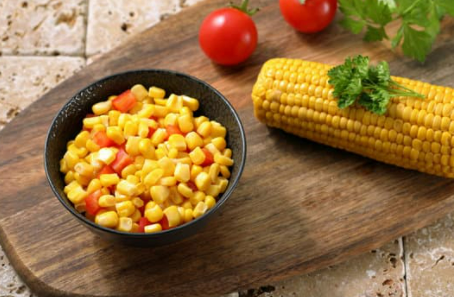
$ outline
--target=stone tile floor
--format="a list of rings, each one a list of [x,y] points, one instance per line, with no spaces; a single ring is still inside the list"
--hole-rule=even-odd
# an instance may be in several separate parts
[[[166,17],[194,4],[200,0],[34,0],[0,0],[0,129],[25,108],[47,91],[83,67],[96,56],[107,51],[137,33],[157,23]],[[261,287],[232,294],[228,296],[254,296],[351,297],[385,297],[392,296],[425,297],[430,296],[443,297],[454,296],[454,216],[450,215],[431,226],[389,243],[381,248],[364,254],[344,263],[306,275],[297,276],[279,283],[265,284]],[[17,276],[0,247],[0,297],[13,296],[29,296],[33,295]]]

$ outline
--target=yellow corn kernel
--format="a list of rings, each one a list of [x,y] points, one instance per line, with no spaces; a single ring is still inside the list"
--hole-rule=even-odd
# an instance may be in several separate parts
[[[199,102],[197,99],[189,97],[190,96],[182,95],[181,97],[183,101],[183,105],[187,107],[192,111],[194,111],[198,110],[199,106]]]
[[[195,132],[189,132],[185,137],[186,142],[188,147],[190,150],[194,150],[197,147],[202,147],[204,144],[203,139]]]
[[[87,192],[90,194],[96,191],[101,189],[102,187],[102,185],[99,179],[95,178],[90,181],[87,187]]]
[[[102,189],[101,187],[101,194],[104,195],[109,195],[110,194],[110,190],[107,188],[103,187]]]
[[[180,151],[186,151],[186,143],[185,138],[183,135],[177,134],[173,134],[169,137],[168,141],[170,146],[175,148],[179,150]]]
[[[154,202],[158,203],[156,204],[160,204],[163,203],[169,196],[170,192],[168,187],[160,185],[155,185],[150,188],[150,194]]]
[[[166,149],[162,148],[157,148],[155,151],[155,155],[158,160],[167,156],[167,152],[168,153]]]
[[[148,127],[147,123],[143,122],[139,122],[138,129],[138,136],[142,138],[147,138],[148,136],[149,131],[149,127]]]
[[[149,96],[153,98],[156,98],[161,99],[165,97],[165,90],[162,89],[154,86],[153,86],[149,88],[148,95]]]
[[[141,112],[144,103],[139,101],[139,102],[136,103],[128,112],[133,115],[137,115],[140,110]]]
[[[184,223],[187,223],[193,220],[193,213],[192,209],[184,209],[184,220],[183,218]]]
[[[134,95],[138,101],[142,101],[148,96],[148,92],[144,86],[140,84],[135,84],[131,89],[131,91]]]
[[[159,180],[160,179],[163,177],[164,173],[163,169],[159,168],[155,168],[157,169],[153,169],[150,173],[149,172],[146,176],[144,180],[144,184],[148,187],[154,186]]]
[[[159,106],[166,106],[167,99],[161,99],[155,98],[157,99],[154,99],[155,104]]]
[[[177,206],[177,209],[179,213],[181,222],[182,224],[184,221],[185,213],[185,209],[183,207],[179,206]]]
[[[178,226],[181,222],[181,219],[180,214],[177,207],[175,206],[172,206],[168,207],[163,211],[165,216],[166,216],[169,224],[169,227],[174,227]]]
[[[112,195],[103,195],[99,198],[98,202],[99,206],[106,208],[110,207],[114,207],[116,204],[116,198]]]
[[[119,220],[117,228],[118,231],[129,232],[131,232],[133,223],[132,219],[127,217],[120,217]]]
[[[142,172],[145,174],[147,174],[153,170],[159,168],[159,167],[156,160],[145,159],[142,169]]]
[[[178,124],[180,129],[183,133],[187,133],[193,131],[194,127],[192,116],[188,114],[184,114],[186,115],[180,115],[182,116],[178,117]]]
[[[177,189],[179,193],[183,196],[187,198],[189,198],[193,197],[194,193],[192,190],[186,183],[182,182],[178,184]]]
[[[139,178],[134,175],[128,175],[126,179],[129,182],[133,184],[138,185],[140,181]]]
[[[212,138],[211,136],[203,139],[204,144],[203,145],[205,146],[212,143]]]
[[[144,227],[144,232],[147,233],[156,233],[162,231],[162,227],[161,224],[157,223],[155,224],[151,224]]]
[[[148,119],[154,114],[155,106],[156,105],[150,104],[144,104],[142,107],[142,108],[137,114],[139,117],[144,119]]]
[[[135,222],[134,221],[131,231],[133,233],[139,233],[139,224],[138,224]]]
[[[200,202],[205,200],[206,195],[205,193],[201,191],[198,191],[194,193],[193,197],[191,197],[189,201],[190,201],[191,205],[195,206]]]
[[[220,193],[224,193],[227,188],[228,184],[229,183],[227,178],[223,178],[219,177],[216,184],[218,184],[220,187]]]
[[[192,181],[194,181],[198,174],[202,172],[203,170],[203,168],[202,167],[197,165],[193,165],[191,168],[190,179]]]
[[[161,143],[166,139],[167,135],[167,134],[166,130],[162,128],[158,128],[153,134],[151,138],[151,140],[152,144],[156,146]]]
[[[99,116],[100,115],[106,114],[111,110],[112,106],[112,102],[110,101],[102,101],[104,102],[99,102],[95,104],[92,106],[92,110],[94,114]]]
[[[224,150],[222,154],[227,157],[231,158],[232,156],[232,150],[228,148]]]
[[[109,126],[117,126],[118,124],[118,122],[121,112],[117,110],[110,110],[108,113],[109,122]]]
[[[202,191],[206,191],[210,185],[211,180],[208,174],[204,172],[202,172],[198,174],[194,181],[198,189]]]
[[[180,110],[183,106],[183,98],[174,94],[171,94],[167,100],[166,105],[170,112],[179,112]]]
[[[86,204],[84,199],[83,201],[74,205],[75,210],[80,213],[86,212]]]
[[[68,184],[75,180],[74,176],[74,172],[72,171],[68,171],[65,176],[64,179],[65,184]]]
[[[169,112],[167,106],[155,105],[154,114],[152,115],[158,118],[165,118],[165,117]],[[165,102],[164,103],[165,105]]]
[[[209,136],[212,132],[212,126],[211,122],[207,121],[203,122],[202,122],[197,129],[197,133],[201,135],[201,136],[205,138]]]
[[[205,145],[205,148],[214,156],[216,154],[220,154],[220,152],[217,148],[213,143],[209,143]]]
[[[220,185],[210,185],[206,191],[206,194],[214,197],[217,197],[220,193],[221,188]]]
[[[182,196],[178,191],[176,186],[173,186],[169,188],[170,190],[170,198],[173,203],[177,205],[180,205],[184,200]]]
[[[216,137],[212,139],[212,141],[213,145],[220,151],[224,150],[225,149],[227,144],[226,145],[226,140],[222,137]]]
[[[74,175],[75,180],[81,185],[84,186],[88,186],[89,183],[91,179],[90,177],[80,175],[79,173],[75,172]]]
[[[231,166],[232,166],[234,162],[233,159],[230,158],[222,155],[223,154],[218,153],[214,155],[214,161],[220,165]]]
[[[115,95],[112,95],[108,97],[108,101],[111,101],[117,98],[119,96]]]
[[[118,119],[118,127],[121,127],[119,128],[124,129],[126,125],[127,122],[131,121],[131,115],[126,113],[121,113]]]
[[[76,153],[69,151],[67,151],[64,156],[63,159],[65,160],[66,164],[68,170],[73,169],[74,169],[75,165],[79,162],[79,157]]]
[[[133,175],[136,173],[137,169],[135,165],[136,164],[131,164],[127,166],[121,171],[121,177],[124,179],[126,179],[128,176]]]
[[[196,147],[193,151],[189,153],[189,156],[191,160],[194,164],[198,165],[202,164],[205,160],[206,157],[205,154],[200,147]]]
[[[225,138],[226,136],[226,132],[227,132],[225,127],[224,127],[220,124],[214,121],[211,121],[212,125],[212,129],[211,136],[214,138],[218,137]]]
[[[172,159],[173,159],[177,158],[179,150],[173,147],[171,148],[170,149],[168,153],[168,157]]]
[[[145,161],[145,158],[144,157],[139,155],[140,156],[135,157],[134,162],[135,167],[136,165],[136,169],[140,170],[142,168]]]
[[[118,149],[114,148],[103,148],[99,150],[98,155],[98,160],[102,161],[105,164],[110,164],[115,160]]]
[[[83,127],[87,129],[91,129],[95,127],[94,126],[98,124],[102,124],[101,118],[99,116],[95,116],[95,117],[84,118],[83,121]]]
[[[164,120],[164,125],[167,126],[176,126],[178,123],[178,119],[179,115],[175,113],[171,113],[167,114]]]
[[[94,170],[93,166],[85,162],[78,162],[74,167],[75,172],[82,176],[87,177],[92,177],[94,172]]]
[[[220,168],[219,164],[215,163],[214,162],[211,166],[210,164],[208,175],[209,173],[210,178],[212,183],[215,183],[218,177],[220,172]]]
[[[64,187],[64,193],[67,194],[72,190],[76,188],[82,186],[75,180],[73,180]]]
[[[173,176],[169,176],[167,177],[162,177],[159,181],[159,185],[167,186],[168,187],[175,186],[177,183],[177,181],[175,177]]]
[[[131,156],[136,156],[140,154],[139,148],[139,144],[141,140],[141,138],[136,136],[132,136],[130,137],[129,137],[126,143],[125,149],[127,153]]]
[[[208,209],[210,209],[214,207],[216,203],[216,201],[214,197],[209,195],[208,194],[205,198],[205,201],[204,201]]]
[[[191,117],[191,121],[193,121],[193,113],[188,107],[184,106],[180,109],[180,112],[179,110],[180,115],[190,115]]]
[[[188,182],[190,179],[190,166],[187,164],[177,163],[174,174],[175,178],[180,182]]]
[[[61,159],[59,165],[60,163],[60,172],[64,173],[65,174],[69,172],[69,169],[65,160],[66,159]]]
[[[202,123],[207,122],[209,122],[209,119],[205,116],[199,116],[201,117],[194,118],[194,122],[196,129],[198,129]]]
[[[129,217],[131,218],[133,223],[135,223],[139,222],[139,221],[142,217],[142,215],[139,209],[135,209],[137,210]]]
[[[85,147],[79,148],[73,143],[72,144],[68,146],[67,150],[72,152],[78,155],[79,158],[83,158],[87,155],[88,151]]]
[[[174,159],[175,162],[178,163],[186,164],[190,166],[192,165],[192,162],[190,158],[189,159],[189,155],[188,157],[178,158],[180,159]]]
[[[86,147],[88,150],[88,151],[92,152],[96,152],[100,150],[100,148],[93,140],[89,139],[88,139],[86,143]]]
[[[130,201],[123,201],[125,202],[120,202],[115,204],[117,212],[120,217],[126,217],[130,216],[134,213],[136,209],[132,202]]]
[[[101,174],[99,178],[100,178],[101,185],[104,187],[109,187],[113,185],[117,185],[120,181],[120,179],[116,173],[111,173],[113,174]]]
[[[68,199],[74,204],[77,204],[82,202],[88,195],[88,194],[79,184],[78,186],[70,190],[67,195]]]
[[[133,136],[136,136],[138,132],[138,125],[132,121],[128,121],[125,123],[124,130],[124,137],[127,139]]]
[[[207,205],[203,202],[199,202],[196,206],[193,211],[193,214],[194,218],[197,218],[205,214],[208,209]]]
[[[130,182],[126,180],[121,180],[117,185],[116,190],[120,193],[127,196],[132,197],[136,196],[138,193],[137,185]]]
[[[138,208],[139,208],[143,206],[144,205],[144,201],[138,197],[135,197],[131,199],[131,201],[137,209]]]
[[[115,190],[114,197],[115,195],[116,203],[127,201],[130,201],[131,199],[131,197],[123,194],[121,193],[117,190]]]
[[[95,223],[104,227],[111,228],[113,228],[117,226],[119,221],[118,214],[114,211],[108,211],[106,212],[98,213],[95,218]]]
[[[86,147],[86,143],[89,138],[90,138],[90,134],[89,132],[84,130],[85,131],[80,132],[76,137],[74,143],[77,147],[81,148],[85,148]]]
[[[158,160],[158,166],[163,170],[164,174],[164,176],[172,176],[174,173],[175,169],[175,165],[173,161],[167,157],[164,157]]]
[[[160,206],[154,203],[148,207],[149,202],[147,205],[147,207],[144,213],[144,215],[147,219],[149,221],[152,223],[155,223],[159,221],[163,218],[164,215],[162,210]]]
[[[221,175],[225,178],[229,178],[231,174],[230,171],[227,166],[223,165],[221,165],[220,168]]]
[[[184,201],[181,205],[182,207],[186,209],[191,209],[191,211],[193,207],[190,201],[186,200],[188,201]]]

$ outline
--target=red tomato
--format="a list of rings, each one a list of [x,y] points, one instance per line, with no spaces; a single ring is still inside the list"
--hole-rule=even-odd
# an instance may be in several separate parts
[[[144,227],[151,224],[146,217],[142,217],[139,221],[139,231],[140,233],[144,233]]]
[[[157,129],[155,129],[151,127],[149,127],[148,138],[151,138],[154,133],[155,133]]]
[[[113,108],[120,111],[124,113],[128,111],[132,108],[133,108],[137,101],[137,100],[134,95],[129,89],[121,94],[116,97],[116,98],[112,100],[112,104]]]
[[[132,159],[123,148],[120,148],[116,156],[116,158],[110,165],[115,172],[120,175],[121,175],[121,171],[127,166],[133,163],[133,161]]]
[[[115,142],[109,138],[107,136],[105,132],[103,131],[97,131],[93,136],[93,140],[100,148],[109,147],[115,145]]]
[[[183,133],[179,128],[178,126],[170,125],[166,126],[166,128],[167,135],[166,139],[172,135],[174,134],[178,134],[183,135]]]
[[[331,23],[336,13],[337,7],[337,0],[280,0],[280,9],[283,16],[290,25],[296,29],[304,33],[313,33],[321,31]]]
[[[198,189],[194,182],[190,181],[187,182],[188,187],[192,189],[194,192],[198,191]]]
[[[99,179],[100,175],[105,174],[111,174],[116,172],[112,169],[112,167],[108,165],[105,165],[99,172],[97,175],[97,179],[98,177]]]
[[[234,65],[244,61],[252,54],[256,47],[257,43],[257,29],[252,19],[244,12],[236,8],[223,8],[214,11],[205,18],[199,30],[199,43],[201,48],[208,57],[215,62],[222,65]]]
[[[205,167],[206,166],[210,166],[214,161],[213,155],[211,153],[208,149],[204,148],[202,148],[202,152],[203,151],[205,155],[205,159],[203,163],[199,166]]]
[[[87,213],[91,215],[96,215],[96,214],[101,208],[98,203],[99,198],[103,195],[102,194],[101,190],[97,190],[89,195],[85,198],[86,208]]]

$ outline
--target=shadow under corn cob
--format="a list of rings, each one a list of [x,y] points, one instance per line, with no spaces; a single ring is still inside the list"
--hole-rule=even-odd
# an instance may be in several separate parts
[[[333,66],[320,63],[294,59],[276,58],[268,61],[263,65],[253,89],[252,96],[255,116],[262,122],[269,126],[279,128],[296,135],[324,144],[339,148],[387,163],[445,177],[454,177],[454,105],[452,88],[437,86],[405,78],[391,77],[395,82],[424,95],[425,99],[410,97],[395,97],[391,99],[385,114],[379,115],[366,110],[357,103],[343,109],[338,108],[337,99],[333,97],[333,87],[328,84],[328,72]]]

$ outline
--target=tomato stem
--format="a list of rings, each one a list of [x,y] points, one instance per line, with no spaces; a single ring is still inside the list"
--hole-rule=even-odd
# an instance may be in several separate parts
[[[259,8],[248,9],[249,0],[242,0],[241,4],[240,5],[236,5],[232,3],[234,2],[230,2],[230,6],[233,8],[237,9],[245,13],[250,16],[254,15],[255,13],[259,11]]]

